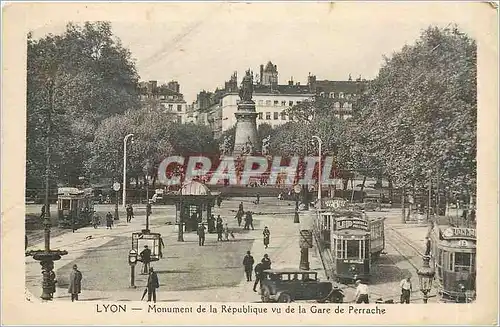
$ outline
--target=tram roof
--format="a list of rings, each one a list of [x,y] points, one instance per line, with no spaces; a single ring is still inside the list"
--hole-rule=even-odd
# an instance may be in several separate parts
[[[318,272],[315,271],[305,270],[294,268],[283,268],[279,269],[270,269],[264,270],[264,272],[273,274],[290,273],[313,273],[317,274]]]
[[[337,234],[335,235],[350,236],[362,236],[369,235],[370,233],[370,232],[365,230],[349,229],[344,229],[340,230],[334,230],[333,233]]]

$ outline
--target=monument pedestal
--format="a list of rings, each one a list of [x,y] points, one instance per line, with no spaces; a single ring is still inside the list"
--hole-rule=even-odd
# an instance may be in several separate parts
[[[256,119],[258,115],[255,108],[255,102],[251,101],[244,101],[239,103],[237,112],[235,114],[237,121],[235,131],[235,136],[233,156],[252,155],[256,153],[258,144]]]

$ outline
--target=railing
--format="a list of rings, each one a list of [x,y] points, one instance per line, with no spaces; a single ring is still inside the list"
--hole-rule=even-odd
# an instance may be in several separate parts
[[[313,226],[313,236],[316,244],[325,273],[328,279],[333,280],[335,276],[334,275],[334,269],[333,260],[329,249],[325,249],[324,243],[321,239],[320,235],[320,231],[316,222],[316,217]]]

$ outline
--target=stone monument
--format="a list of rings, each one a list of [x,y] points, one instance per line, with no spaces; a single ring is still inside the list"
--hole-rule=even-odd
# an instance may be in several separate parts
[[[240,101],[238,104],[238,108],[235,114],[237,121],[235,131],[234,147],[233,154],[234,156],[247,155],[254,155],[257,147],[257,127],[256,123],[257,113],[255,107],[255,103],[252,99],[253,89],[253,74],[247,69],[246,74],[243,78],[239,92]]]

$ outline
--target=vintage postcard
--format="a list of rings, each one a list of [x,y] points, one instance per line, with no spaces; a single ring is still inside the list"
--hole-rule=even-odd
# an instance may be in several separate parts
[[[498,3],[444,2],[350,2],[72,3],[10,3],[3,6],[2,71],[2,324],[87,325],[91,324],[250,325],[498,324]]]

